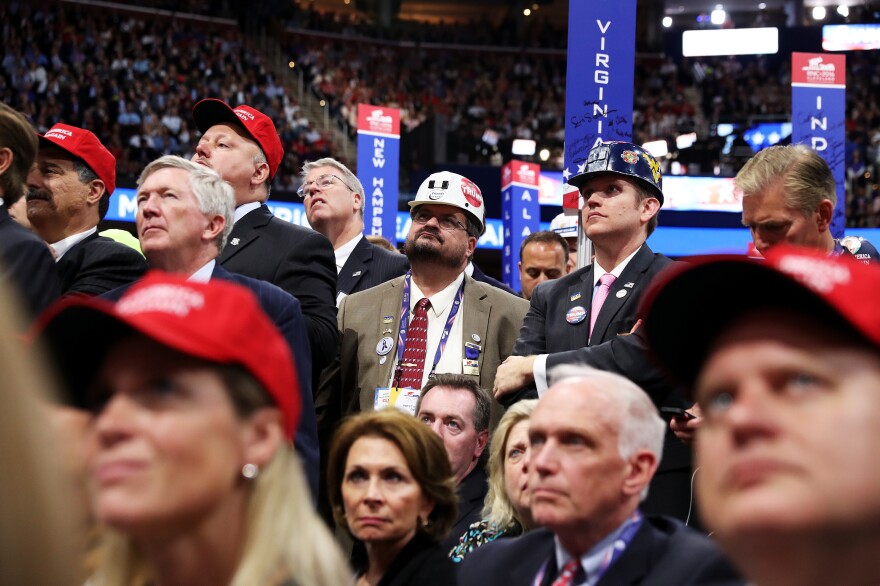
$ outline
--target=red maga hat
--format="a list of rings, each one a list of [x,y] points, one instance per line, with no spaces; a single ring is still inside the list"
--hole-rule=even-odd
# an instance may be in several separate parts
[[[214,363],[240,366],[257,380],[283,414],[288,439],[293,439],[300,417],[301,404],[295,366],[288,346],[281,334],[261,309],[255,296],[248,289],[221,280],[199,283],[158,271],[152,271],[132,286],[115,305],[101,298],[69,297],[58,302],[44,312],[34,327],[34,337],[45,344],[54,359],[75,406],[88,407],[86,392],[111,346],[125,334],[137,333],[180,353]]]
[[[59,123],[53,126],[43,135],[39,135],[41,147],[56,146],[62,149],[81,160],[104,182],[108,195],[112,194],[116,185],[116,159],[92,132],[84,129]]]
[[[794,309],[830,328],[836,328],[880,350],[880,305],[874,301],[880,286],[880,267],[859,261],[849,256],[832,256],[808,249],[779,245],[768,251],[764,260],[744,256],[722,255],[694,257],[661,275],[648,290],[643,301],[644,331],[652,352],[659,363],[692,393],[694,384],[714,342],[721,333],[749,311],[759,309]]]
[[[270,171],[270,179],[274,176],[282,161],[284,152],[282,144],[273,121],[263,113],[247,105],[239,105],[234,109],[220,99],[208,98],[200,101],[193,107],[192,114],[198,130],[203,134],[216,124],[225,123],[231,123],[239,125],[257,142],[265,154]]]

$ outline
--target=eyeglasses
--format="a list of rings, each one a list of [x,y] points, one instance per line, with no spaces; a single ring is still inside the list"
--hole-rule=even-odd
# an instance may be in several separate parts
[[[342,179],[335,175],[331,174],[326,174],[318,177],[313,181],[305,181],[297,190],[297,195],[304,199],[312,195],[316,188],[322,191],[327,188],[333,185],[333,181],[337,180],[345,186],[350,191],[354,191]]]
[[[421,225],[425,224],[433,218],[436,218],[440,227],[447,231],[455,231],[456,229],[467,230],[466,226],[451,216],[434,216],[431,212],[424,210],[416,210],[411,217],[413,222]]]

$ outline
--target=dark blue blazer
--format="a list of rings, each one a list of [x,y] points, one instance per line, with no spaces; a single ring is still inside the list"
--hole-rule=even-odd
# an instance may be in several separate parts
[[[29,310],[29,314],[24,322],[29,322],[60,296],[61,291],[56,264],[48,246],[41,238],[12,219],[5,205],[0,205],[0,262],[0,278],[11,283],[20,299]]]
[[[392,252],[371,243],[366,238],[362,238],[356,245],[337,277],[337,298],[340,292],[347,295],[370,288],[405,274],[409,268],[408,258],[400,253]]]
[[[311,383],[312,378],[310,348],[308,343],[305,325],[298,300],[283,290],[269,283],[229,272],[216,263],[211,277],[229,281],[249,289],[254,293],[264,311],[281,332],[290,347],[297,369],[302,409],[301,417],[294,441],[295,447],[300,456],[313,495],[317,495],[319,472],[319,454],[316,419]],[[127,284],[101,296],[113,301],[118,301],[131,284]]]
[[[710,539],[672,519],[664,517],[646,517],[638,531],[624,552],[608,569],[596,586],[682,586],[718,584],[744,584],[734,568]],[[540,568],[548,563],[541,586],[550,586],[559,571],[556,566],[554,536],[547,529],[536,529],[517,538],[497,540],[479,547],[465,557],[459,568],[459,586],[531,586]]]
[[[58,260],[57,265],[63,295],[80,294],[92,296],[99,295],[141,278],[147,270],[147,262],[142,254],[130,247],[100,235],[96,232],[87,237],[72,247]]]
[[[473,268],[473,272],[471,276],[474,280],[483,282],[507,292],[518,297],[521,297],[521,295],[508,286],[501,282],[487,275],[474,263],[472,263]]]

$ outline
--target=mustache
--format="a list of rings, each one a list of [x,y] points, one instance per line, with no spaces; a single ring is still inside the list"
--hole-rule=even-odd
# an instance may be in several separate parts
[[[26,197],[26,201],[37,200],[51,201],[52,197],[48,191],[42,189],[32,188],[28,190]]]
[[[439,229],[427,226],[418,231],[416,238],[426,233],[430,234],[438,239],[443,243],[443,239]]]

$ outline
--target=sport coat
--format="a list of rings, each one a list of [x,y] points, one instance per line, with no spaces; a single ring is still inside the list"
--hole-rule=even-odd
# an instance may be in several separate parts
[[[593,264],[589,265],[558,279],[539,284],[533,291],[529,309],[513,350],[514,355],[548,354],[547,371],[560,364],[585,363],[600,369],[621,374],[634,381],[651,395],[655,403],[661,405],[674,386],[648,358],[647,346],[639,335],[629,335],[638,318],[639,301],[654,277],[674,261],[660,254],[654,254],[646,243],[638,251],[612,286],[596,320],[592,337],[589,335],[593,286]]]
[[[358,242],[337,276],[337,299],[340,293],[347,295],[368,289],[406,273],[409,268],[409,262],[405,255],[387,250],[370,242],[365,238],[361,238]]]
[[[50,304],[60,296],[61,291],[56,264],[48,247],[41,238],[12,219],[5,204],[0,204],[0,262],[0,278],[12,284],[20,300],[29,311],[28,319],[21,322],[28,322],[39,314]]]
[[[319,463],[319,450],[314,405],[312,393],[312,379],[310,350],[306,337],[305,324],[298,300],[278,287],[269,283],[229,272],[216,263],[211,277],[232,282],[248,289],[254,293],[262,309],[279,330],[290,348],[296,366],[298,381],[300,386],[301,414],[294,440],[294,445],[302,460],[303,466],[313,495],[318,495]],[[128,283],[101,296],[112,301],[118,301],[133,283]]]
[[[316,398],[319,430],[331,432],[341,417],[351,413],[373,410],[375,388],[387,386],[396,349],[396,335],[399,329],[404,277],[400,277],[343,299],[337,312],[341,338],[339,353],[333,364],[324,371]],[[478,338],[483,349],[479,358],[479,375],[471,375],[483,388],[492,389],[497,368],[510,352],[529,304],[524,300],[465,276],[462,308],[459,316],[463,320],[461,354],[465,355],[464,343]],[[391,330],[395,343],[383,365],[375,349],[381,339],[390,335],[384,330]],[[496,422],[501,408],[496,405],[493,411]],[[391,316],[391,322],[385,323],[383,316]]]
[[[95,232],[71,247],[57,262],[57,267],[63,295],[78,294],[93,296],[102,294],[126,284],[131,283],[142,277],[148,268],[146,260],[142,254],[130,247]]]
[[[227,243],[217,260],[228,271],[271,283],[288,292],[300,302],[307,329],[312,356],[312,371],[316,375],[335,357],[338,341],[335,313],[336,267],[332,247],[328,239],[315,231],[275,218],[265,204],[243,216],[235,223]]]
[[[624,552],[608,569],[600,579],[597,586],[682,586],[715,584],[722,581],[726,584],[743,584],[734,568],[710,539],[672,519],[664,517],[647,517]],[[545,529],[536,529],[517,538],[497,540],[479,547],[465,557],[459,568],[459,586],[531,586],[540,569],[546,562],[547,566],[541,586],[550,586],[559,572],[555,559],[555,545],[553,533]]]

